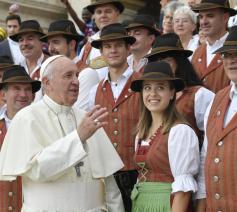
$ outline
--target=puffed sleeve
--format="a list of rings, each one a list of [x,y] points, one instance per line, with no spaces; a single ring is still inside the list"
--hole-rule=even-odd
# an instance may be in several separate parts
[[[192,128],[187,125],[183,124],[179,124],[171,128],[168,140],[168,152],[171,170],[174,178],[174,182],[172,184],[172,193],[180,191],[186,192],[190,191],[197,192],[197,184],[194,176],[198,173],[200,157],[199,159],[199,148],[198,139],[195,133]]]

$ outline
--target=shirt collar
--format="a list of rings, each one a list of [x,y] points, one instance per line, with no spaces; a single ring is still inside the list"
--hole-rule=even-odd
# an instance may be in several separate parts
[[[231,88],[230,93],[230,97],[231,101],[234,97],[237,97],[237,85],[235,83],[231,82]]]
[[[229,32],[226,32],[220,39],[216,40],[213,44],[209,44],[209,43],[206,39],[206,44],[209,46],[216,46],[223,45],[226,39],[229,34]]]
[[[38,58],[36,67],[34,69],[32,73],[31,72],[31,76],[34,72],[36,70],[40,67],[44,59],[44,55],[42,52],[42,55]],[[25,56],[24,59],[21,64],[27,71],[29,73],[27,64]]]
[[[2,108],[2,113],[0,115],[0,120],[4,120],[3,119],[7,122],[10,123],[11,121],[12,120],[7,117],[7,109],[5,104],[3,110]]]
[[[8,40],[8,42],[14,45],[18,45],[18,42],[14,41],[9,37],[7,38]]]
[[[126,78],[127,79],[133,74],[133,70],[131,65],[128,65],[128,67],[119,78],[118,80],[123,79],[121,78]],[[112,82],[111,81],[109,75],[109,70],[108,73],[104,79],[102,84],[103,86],[106,81]]]
[[[45,94],[43,97],[43,101],[47,106],[50,110],[56,114],[64,113],[69,114],[72,109],[72,107],[70,106],[61,105],[57,103],[48,96]]]

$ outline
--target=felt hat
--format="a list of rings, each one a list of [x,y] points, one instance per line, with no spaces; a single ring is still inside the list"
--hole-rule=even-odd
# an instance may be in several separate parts
[[[59,20],[52,22],[49,27],[48,32],[48,33],[39,39],[42,41],[47,42],[47,39],[50,37],[59,35],[63,35],[67,37],[71,38],[80,42],[80,41],[84,39],[84,36],[78,34],[75,27],[74,23],[70,20]]]
[[[185,86],[184,82],[182,79],[178,78],[175,77],[169,64],[163,61],[158,61],[160,62],[153,62],[149,63],[144,67],[144,71],[142,75],[136,80],[132,81],[131,85],[131,89],[136,92],[140,92],[142,89],[142,84],[144,80],[159,81],[172,81],[173,84],[176,91],[177,92],[183,90]]]
[[[153,34],[156,36],[160,35],[160,32],[156,29],[155,24],[154,18],[152,16],[143,14],[139,14],[141,15],[137,15],[133,18],[135,19],[130,20],[128,26],[126,26],[127,31],[128,30],[139,27],[143,27],[147,29]]]
[[[121,14],[124,10],[124,6],[120,1],[116,0],[97,0],[96,2],[91,4],[86,7],[93,15],[95,11],[95,9],[99,6],[101,6],[107,4],[113,4],[119,11]]]
[[[237,11],[235,9],[231,8],[228,0],[202,0],[201,3],[197,4],[192,7],[192,10],[195,12],[199,12],[205,10],[220,8],[221,8],[230,13],[230,16],[233,16],[237,14]]]
[[[149,61],[154,61],[154,58],[161,57],[168,55],[181,55],[185,57],[187,57],[191,56],[193,52],[189,50],[185,50],[183,47],[178,35],[177,35],[174,33],[168,33],[157,37],[153,46],[152,50],[150,54],[146,55],[146,59],[147,57]]]
[[[21,23],[19,31],[13,35],[10,36],[11,39],[17,42],[18,42],[19,38],[20,35],[33,32],[34,33],[41,35],[39,36],[43,36],[46,34],[44,34],[42,29],[38,21],[34,20],[26,20],[28,21],[24,21]]]
[[[41,84],[41,82],[37,80],[32,80],[30,76],[29,76],[24,68],[25,67],[23,67],[19,65],[15,65],[6,69],[8,70],[3,72],[2,82],[0,84],[0,89],[2,89],[5,84],[12,83],[30,83],[32,86],[32,92],[34,93],[40,90]]]
[[[222,47],[218,49],[214,52],[214,54],[218,53],[222,53],[232,51],[236,51],[237,53],[237,26],[233,26],[230,30],[229,34],[226,39]]]
[[[106,26],[102,28],[100,36],[100,39],[92,41],[91,44],[93,47],[99,49],[101,46],[103,41],[114,40],[121,39],[125,40],[125,42],[129,44],[133,44],[136,40],[134,37],[130,36],[128,36],[126,29],[119,23],[114,23],[116,24],[111,24]]]

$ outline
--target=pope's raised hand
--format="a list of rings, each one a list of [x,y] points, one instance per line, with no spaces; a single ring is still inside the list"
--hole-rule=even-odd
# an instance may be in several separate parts
[[[103,109],[100,105],[96,105],[91,111],[87,113],[77,128],[77,131],[80,138],[82,142],[84,142],[90,137],[100,128],[108,124],[105,120],[105,119],[108,115],[107,109],[104,106]]]

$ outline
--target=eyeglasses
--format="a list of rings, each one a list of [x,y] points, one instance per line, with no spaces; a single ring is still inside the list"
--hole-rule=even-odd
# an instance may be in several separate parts
[[[228,58],[237,58],[237,51],[233,52],[225,52],[221,53],[221,55],[223,59]]]

